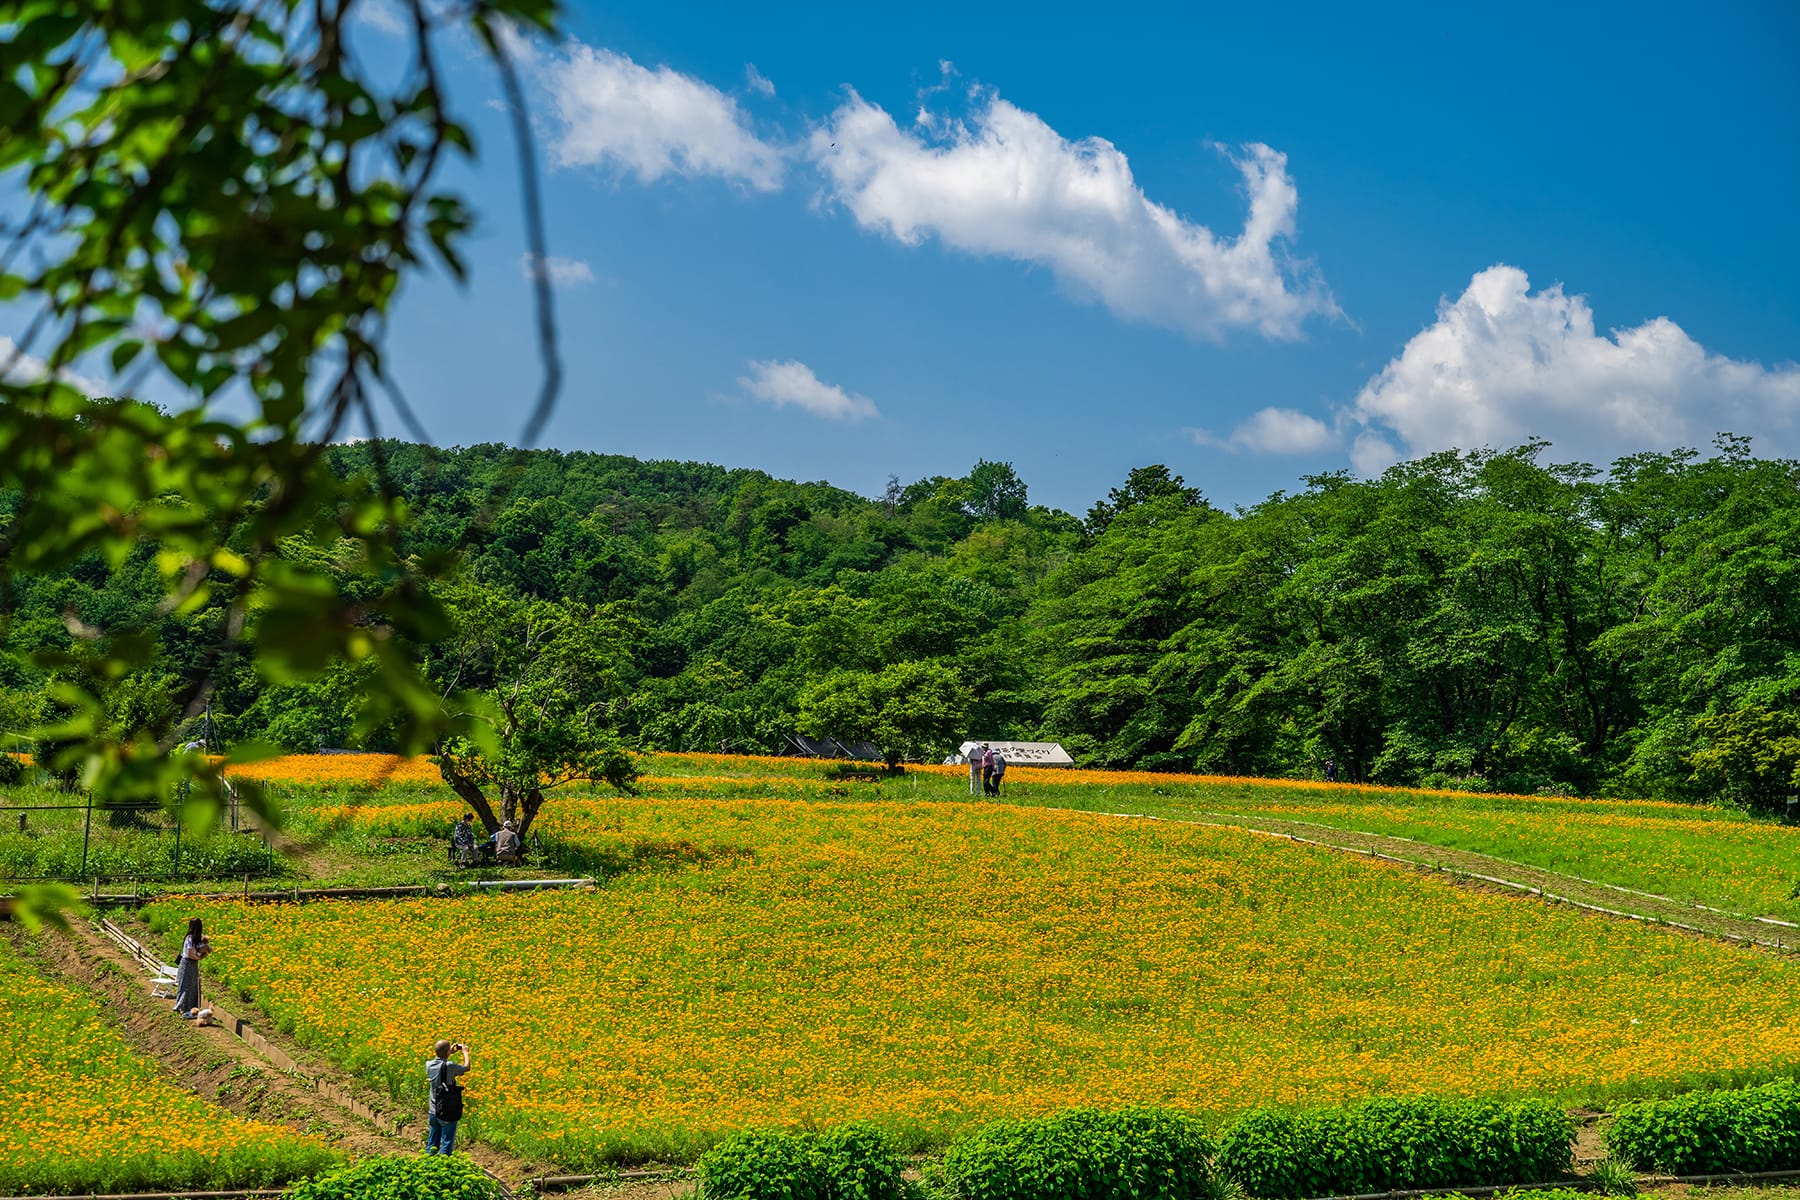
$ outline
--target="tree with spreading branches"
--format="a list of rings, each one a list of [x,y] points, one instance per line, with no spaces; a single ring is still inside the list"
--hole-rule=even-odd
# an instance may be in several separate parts
[[[269,682],[302,679],[343,661],[371,665],[367,720],[392,731],[402,749],[424,749],[454,731],[454,717],[402,647],[430,643],[449,629],[428,584],[448,558],[402,559],[394,535],[409,515],[384,473],[342,480],[324,466],[324,447],[355,432],[378,436],[378,399],[428,441],[390,373],[381,346],[403,282],[435,260],[460,279],[471,210],[440,181],[447,161],[475,150],[450,106],[443,59],[448,39],[472,37],[498,72],[517,138],[530,255],[546,256],[530,128],[509,47],[515,38],[554,31],[556,0],[398,0],[407,19],[410,63],[401,73],[358,57],[351,34],[362,0],[0,0],[0,184],[25,202],[0,220],[0,300],[25,316],[15,335],[0,338],[0,636],[12,617],[17,580],[95,557],[113,568],[150,547],[163,592],[154,610],[100,625],[69,611],[70,648],[41,654],[34,666],[53,675],[49,723],[32,730],[103,804],[181,798],[188,819],[206,821],[223,798],[223,763],[172,753],[229,669],[246,661]],[[204,636],[157,707],[119,705],[110,693],[169,661],[161,650],[167,619],[199,615]],[[552,409],[560,380],[548,279],[535,281],[544,383],[519,440],[531,445]],[[307,548],[331,547],[334,567],[323,568]]]
[[[439,645],[434,664],[447,705],[471,732],[445,737],[435,756],[443,779],[475,813],[491,835],[509,820],[523,839],[553,790],[576,782],[601,781],[629,792],[636,776],[634,763],[613,734],[616,708],[624,702],[618,674],[639,631],[634,620],[617,605],[594,607],[558,600],[524,599],[496,590],[466,583],[445,592],[455,631]]]

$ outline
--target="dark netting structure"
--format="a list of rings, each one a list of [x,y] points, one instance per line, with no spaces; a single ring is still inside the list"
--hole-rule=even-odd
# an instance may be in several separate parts
[[[198,828],[183,822],[178,813],[156,804],[106,806],[72,794],[66,803],[23,803],[0,794],[0,877],[9,880],[114,881],[260,877],[276,873],[278,864],[271,846],[260,832],[248,824],[234,802]]]

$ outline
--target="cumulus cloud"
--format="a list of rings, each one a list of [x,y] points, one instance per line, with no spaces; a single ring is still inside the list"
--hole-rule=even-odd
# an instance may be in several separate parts
[[[529,281],[541,276],[555,287],[571,287],[594,282],[595,276],[589,264],[583,260],[551,255],[539,259],[530,252],[521,255],[519,262],[521,272]]]
[[[666,176],[719,176],[764,192],[780,188],[785,165],[781,149],[757,136],[737,101],[707,83],[664,66],[649,70],[622,54],[571,42],[562,53],[539,60],[536,70],[549,95],[555,133],[548,144],[554,162],[564,166],[611,166],[651,183]]]
[[[807,365],[796,361],[753,361],[748,364],[749,375],[740,377],[738,382],[751,396],[778,409],[793,406],[817,417],[855,422],[878,416],[879,412],[874,402],[868,398],[822,382]]]
[[[1284,408],[1264,408],[1243,421],[1227,437],[1219,437],[1203,429],[1189,429],[1190,435],[1200,444],[1224,449],[1262,454],[1308,454],[1327,449],[1339,444],[1339,434],[1322,420],[1296,410]]]
[[[0,335],[0,380],[17,386],[27,386],[42,381],[48,372],[48,363],[40,357],[22,351],[11,336]],[[110,394],[107,385],[100,381],[64,368],[56,374],[60,381],[91,397],[102,397]]]
[[[1242,231],[1223,237],[1149,199],[1136,183],[1125,155],[1103,138],[1066,139],[1043,120],[987,91],[977,90],[968,120],[949,119],[922,109],[911,129],[902,129],[886,111],[853,93],[810,138],[809,153],[827,180],[826,198],[844,206],[861,226],[912,246],[930,237],[965,253],[1009,258],[1047,267],[1072,292],[1098,299],[1120,317],[1214,339],[1241,327],[1275,338],[1296,338],[1306,317],[1339,312],[1330,294],[1309,268],[1289,261],[1284,249],[1295,233],[1297,194],[1281,152],[1253,143],[1231,158],[1243,178],[1249,209]]]
[[[1769,368],[1709,352],[1666,316],[1599,335],[1588,300],[1554,285],[1532,295],[1525,271],[1498,264],[1475,275],[1461,297],[1441,302],[1436,321],[1411,339],[1393,360],[1362,388],[1345,417],[1358,428],[1351,459],[1360,471],[1375,472],[1402,457],[1453,447],[1511,446],[1537,436],[1551,440],[1559,457],[1606,463],[1626,452],[1704,445],[1720,430],[1753,436],[1764,453],[1800,453],[1800,366],[1790,363]]]

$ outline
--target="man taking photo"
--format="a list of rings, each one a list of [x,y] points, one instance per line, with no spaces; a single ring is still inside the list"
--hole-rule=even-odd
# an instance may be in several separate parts
[[[471,1070],[471,1057],[468,1045],[440,1039],[434,1044],[434,1056],[427,1060],[425,1067],[428,1085],[428,1133],[426,1154],[453,1154],[457,1125],[462,1115],[462,1089],[455,1079]],[[461,1050],[461,1064],[449,1061],[452,1050]]]

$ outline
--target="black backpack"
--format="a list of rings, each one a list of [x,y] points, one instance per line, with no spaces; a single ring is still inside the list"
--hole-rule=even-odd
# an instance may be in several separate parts
[[[439,1072],[431,1084],[431,1096],[435,1114],[440,1121],[449,1122],[459,1121],[463,1113],[463,1088],[455,1083],[454,1077],[449,1069],[451,1065],[448,1059],[443,1059]]]

